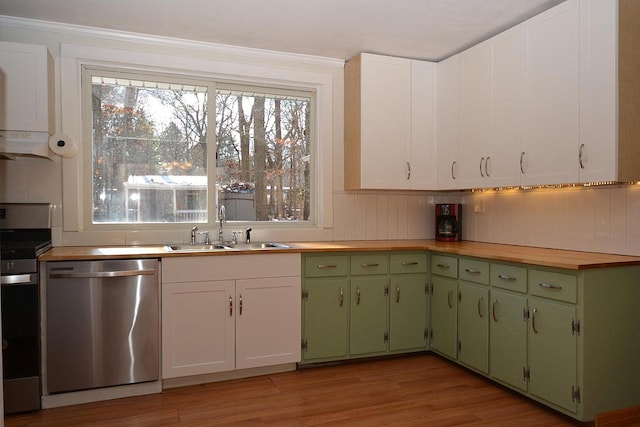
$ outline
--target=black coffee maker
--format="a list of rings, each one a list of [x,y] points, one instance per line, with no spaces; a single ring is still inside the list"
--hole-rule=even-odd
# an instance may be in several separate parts
[[[435,204],[435,239],[439,241],[461,241],[462,212],[462,204]]]

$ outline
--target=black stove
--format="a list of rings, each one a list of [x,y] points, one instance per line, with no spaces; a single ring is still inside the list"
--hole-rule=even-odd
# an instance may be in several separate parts
[[[6,414],[40,409],[41,384],[40,329],[40,296],[39,273],[37,257],[51,248],[51,204],[24,204],[0,203],[0,261],[2,300],[2,337],[4,406]]]

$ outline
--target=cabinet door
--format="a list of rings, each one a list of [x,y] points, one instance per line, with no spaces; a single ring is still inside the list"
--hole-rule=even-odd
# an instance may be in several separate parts
[[[524,371],[527,365],[527,325],[524,313],[526,309],[526,297],[508,292],[491,289],[490,321],[490,370],[492,377],[526,392],[527,386]]]
[[[363,54],[361,67],[361,169],[362,187],[374,189],[406,189],[408,172],[407,163],[409,156],[408,149],[410,141],[411,117],[411,60],[377,55]]]
[[[522,184],[530,185],[570,183],[578,181],[579,109],[579,9],[578,0],[569,0],[531,19],[526,23],[527,37],[527,59],[525,83],[525,122]]]
[[[485,186],[486,176],[486,153],[491,131],[491,51],[489,43],[485,42],[467,50],[461,54],[462,71],[461,88],[461,137],[458,142],[459,174],[459,188],[477,188]]]
[[[278,278],[248,279],[236,281],[236,298],[237,302],[236,323],[236,368],[240,369],[279,364],[299,362],[301,349],[301,282],[299,277],[280,277]]]
[[[432,276],[431,317],[432,340],[431,345],[432,349],[453,359],[457,358],[457,280],[436,276]]]
[[[346,279],[317,278],[319,279],[306,279],[304,285],[305,297],[303,301],[303,338],[307,345],[302,355],[304,360],[326,359],[333,358],[346,358],[348,354],[348,320],[349,294],[348,283]]]
[[[460,55],[455,55],[438,63],[438,77],[437,81],[438,91],[437,98],[438,112],[438,124],[437,128],[438,140],[437,184],[439,190],[452,189],[458,188],[457,175],[458,147],[460,120]]]
[[[0,130],[45,132],[54,133],[54,124],[53,63],[46,46],[8,42],[0,42],[0,74],[4,78],[0,87],[0,99],[5,107],[0,115]]]
[[[491,54],[492,58],[491,71],[491,135],[488,141],[485,163],[486,183],[488,187],[515,186],[520,184],[520,158],[523,134],[524,83],[526,60],[525,48],[526,44],[526,33],[523,25],[519,25],[493,38],[491,42]]]
[[[351,282],[350,309],[350,355],[357,355],[374,354],[385,352],[387,348],[388,334],[387,326],[388,318],[387,275],[382,276],[368,276],[352,277]]]
[[[572,331],[571,323],[576,317],[576,310],[575,306],[532,297],[529,301],[530,319],[528,344],[530,375],[529,389],[530,393],[567,410],[575,412],[577,408],[572,396],[572,388],[577,385],[577,340]]]
[[[390,351],[404,351],[420,349],[426,349],[427,309],[426,274],[398,274],[390,276],[390,306],[389,347]]]
[[[211,281],[209,282],[179,283],[162,284],[162,350],[163,378],[169,378],[232,370],[235,366],[235,327],[234,318],[237,306],[234,300],[234,281]]]
[[[623,54],[619,54],[618,39],[625,40],[622,29],[618,27],[618,1],[582,0],[580,6],[581,11],[580,16],[580,137],[579,160],[580,182],[588,182],[629,180],[625,174],[619,175],[624,169],[616,170],[623,165],[618,163],[618,150],[624,153],[624,144],[619,144],[618,134],[623,141],[626,134],[624,124],[618,122],[618,115],[622,114],[621,119],[626,117],[622,108],[618,113],[618,105],[625,106],[624,99],[628,96],[637,99],[633,91],[626,87],[622,78],[618,84],[618,63],[624,64]],[[629,119],[635,121],[633,114],[628,114]],[[638,54],[634,49],[630,49],[629,53]],[[626,163],[625,157],[621,157],[620,161]],[[627,40],[635,40],[633,36]],[[638,157],[628,156],[632,159]]]
[[[437,188],[437,146],[436,123],[436,106],[437,64],[430,62],[412,60],[411,135],[409,155],[410,173],[406,188],[417,190],[432,190]]]
[[[459,289],[458,314],[458,355],[459,361],[484,373],[488,373],[489,341],[489,327],[488,298],[489,292],[487,286],[477,285],[460,280]]]

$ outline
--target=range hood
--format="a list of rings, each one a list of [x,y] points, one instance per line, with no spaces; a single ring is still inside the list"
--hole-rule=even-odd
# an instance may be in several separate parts
[[[53,161],[59,158],[49,149],[49,141],[50,135],[46,132],[12,131],[0,130],[0,159],[10,160],[14,160],[18,157],[32,157],[45,158]]]

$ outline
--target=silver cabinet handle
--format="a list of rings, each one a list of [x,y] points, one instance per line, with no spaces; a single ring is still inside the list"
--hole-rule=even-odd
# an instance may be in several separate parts
[[[498,302],[498,300],[496,299],[493,300],[492,309],[492,315],[494,322],[497,322],[496,311],[496,306]]]
[[[437,267],[445,269],[449,269],[451,267],[447,264],[439,264],[441,263],[437,264]]]
[[[241,293],[239,296],[239,315],[242,315],[243,307],[243,299]]]
[[[356,300],[356,305],[358,305],[360,304],[361,292],[359,286],[356,290],[357,299]]]
[[[553,284],[543,283],[539,283],[538,285],[543,288],[547,289],[556,290],[561,290],[562,288],[562,286],[557,285]]]
[[[403,266],[408,266],[417,265],[420,263],[413,261],[411,262],[401,262],[402,267]]]
[[[396,303],[399,303],[400,297],[400,287],[398,283],[396,286]]]
[[[585,146],[585,144],[581,144],[579,150],[579,165],[581,169],[585,169],[583,158],[583,153]]]
[[[485,177],[484,171],[483,169],[483,165],[485,161],[485,159],[483,156],[480,160],[479,168],[481,177]]]
[[[320,264],[316,266],[319,269],[335,268],[338,266],[334,264]]]
[[[520,166],[521,174],[525,174],[524,167],[524,160],[525,152],[521,152],[520,161]]]
[[[365,263],[362,263],[361,266],[363,268],[377,267],[380,265],[377,263],[373,263],[369,264]]]
[[[532,328],[533,332],[537,334],[538,332],[536,328],[535,320],[536,312],[537,314],[537,310],[535,307],[532,311],[531,319],[532,323]]]
[[[490,177],[489,168],[489,164],[490,158],[488,155],[485,161],[485,173],[486,177]]]
[[[456,178],[455,174],[454,173],[454,168],[456,164],[456,161],[453,161],[451,167],[451,175],[453,180],[457,179]]]
[[[229,296],[229,316],[232,316],[233,314],[233,300],[231,296]]]
[[[344,292],[343,287],[340,287],[339,298],[339,306],[342,307],[344,302]]]
[[[481,296],[478,301],[477,310],[478,308],[478,314],[480,318],[483,318],[483,315],[481,310],[481,306],[483,301],[483,297]]]
[[[447,300],[449,308],[453,308],[452,298],[453,290],[449,290],[448,293]]]
[[[482,272],[480,271],[475,269],[465,268],[465,272],[469,273],[470,274],[479,274]]]
[[[517,280],[516,278],[511,276],[505,275],[498,275],[498,279],[499,278],[503,280],[509,281],[513,281]]]
[[[407,180],[409,180],[411,176],[411,167],[410,162],[406,162],[407,168]]]

